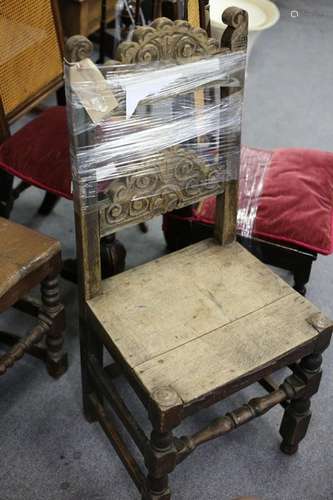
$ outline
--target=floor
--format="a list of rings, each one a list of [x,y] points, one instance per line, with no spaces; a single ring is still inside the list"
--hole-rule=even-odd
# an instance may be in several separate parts
[[[67,347],[70,365],[67,374],[59,381],[51,380],[40,363],[27,357],[0,382],[0,409],[1,419],[0,442],[1,457],[0,478],[0,500],[131,500],[139,497],[120,461],[97,425],[89,425],[82,417],[80,387],[76,287],[62,281],[62,292],[67,311]],[[332,150],[332,126],[333,106],[332,91],[333,69],[332,51],[333,41],[333,0],[292,0],[280,0],[281,18],[276,26],[258,38],[249,60],[243,143],[259,147],[298,146]],[[264,500],[333,500],[333,443],[331,432],[333,417],[333,347],[325,353],[323,380],[320,393],[313,400],[313,417],[308,435],[296,456],[288,457],[280,453],[278,429],[282,413],[279,408],[218,441],[207,444],[199,449],[172,474],[171,485],[175,500],[230,500],[240,495],[256,495]],[[73,215],[71,202],[61,201],[50,217],[43,219],[35,214],[42,197],[41,191],[30,189],[20,198],[13,213],[13,219],[58,237],[62,242],[65,257],[74,255]],[[143,235],[136,227],[122,232],[119,236],[129,250],[128,265],[132,266],[163,254],[165,250],[159,219],[149,224],[149,234]],[[333,256],[319,258],[314,266],[307,297],[333,317]],[[207,420],[245,402],[250,397],[261,392],[261,388],[250,388],[225,402],[201,413],[191,422],[186,422],[182,431],[191,432]],[[13,312],[1,320],[0,329],[10,322],[24,331],[27,326],[25,318]],[[140,420],[144,415],[134,395],[128,394]],[[291,10],[299,12],[292,18]]]

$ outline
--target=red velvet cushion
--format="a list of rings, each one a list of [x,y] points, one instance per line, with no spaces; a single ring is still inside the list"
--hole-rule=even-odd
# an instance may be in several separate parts
[[[259,237],[268,238],[274,241],[287,242],[324,254],[333,253],[333,153],[302,149],[281,149],[273,151],[254,150],[249,148],[243,148],[242,155],[240,182],[239,209],[245,212],[245,221],[252,212],[255,217],[252,229],[254,235]],[[211,198],[200,204],[194,214],[194,218],[212,224],[215,217],[215,198]],[[255,206],[256,187],[260,179],[262,169],[264,169],[263,183],[258,192],[257,210]],[[242,223],[241,216],[238,225],[239,232],[247,234],[246,223]],[[256,155],[258,160],[257,164],[253,161]]]
[[[0,167],[23,180],[31,184],[71,200],[71,173],[69,147],[69,138],[67,126],[66,109],[60,106],[49,108],[43,112],[0,145]]]

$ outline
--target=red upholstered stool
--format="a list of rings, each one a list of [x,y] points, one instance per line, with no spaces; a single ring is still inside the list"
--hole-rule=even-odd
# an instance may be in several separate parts
[[[0,168],[28,183],[65,198],[71,199],[71,177],[69,145],[69,138],[67,126],[66,109],[63,105],[47,109],[13,135],[7,138],[0,146]]]
[[[310,275],[312,263],[316,258],[318,252],[325,255],[333,253],[333,153],[302,149],[282,149],[271,151],[253,149],[243,146],[242,155],[239,190],[238,234],[241,241],[262,260],[269,264],[285,268],[294,273],[295,287],[300,293],[305,293],[305,287]],[[164,215],[163,228],[168,246],[172,251],[190,243],[210,236],[215,216],[215,196],[206,200],[198,206]]]

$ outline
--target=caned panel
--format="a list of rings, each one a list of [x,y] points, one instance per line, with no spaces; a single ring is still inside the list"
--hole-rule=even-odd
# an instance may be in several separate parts
[[[13,112],[16,108],[40,92],[51,82],[62,74],[62,59],[60,51],[52,8],[51,0],[26,0],[22,1],[12,0],[0,0],[0,93],[6,115]]]

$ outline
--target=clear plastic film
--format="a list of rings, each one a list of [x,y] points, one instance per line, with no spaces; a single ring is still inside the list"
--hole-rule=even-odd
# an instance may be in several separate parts
[[[241,152],[241,159],[239,183],[239,195],[237,219],[237,231],[241,236],[249,238],[255,230],[255,225],[258,207],[261,195],[263,191],[265,175],[270,165],[273,152],[268,150],[255,149],[243,146]]]
[[[110,204],[118,207],[112,213],[122,212],[121,218],[148,203],[155,205],[159,197],[169,195],[169,204],[160,213],[184,206],[203,197],[223,190],[223,182],[238,178],[237,161],[232,161],[239,156],[239,139],[242,105],[242,83],[238,78],[245,68],[245,52],[219,54],[183,64],[169,64],[158,62],[142,65],[109,64],[96,68],[87,60],[66,66],[66,88],[72,139],[72,153],[73,179],[77,186],[83,209]],[[221,88],[233,87],[227,98],[222,96]]]
[[[257,215],[261,197],[264,190],[265,179],[272,161],[273,151],[269,150],[255,149],[242,145],[239,178],[238,209],[237,218],[237,234],[246,238],[251,238],[252,235],[256,235],[257,226],[256,225]],[[191,210],[181,211],[177,211],[165,217],[163,227],[166,238],[171,248],[173,248],[174,235],[183,230],[182,222],[188,222],[193,224],[194,232],[196,223],[213,226],[216,216],[216,197],[212,196],[194,205]],[[201,228],[203,238],[210,234]],[[180,221],[179,225],[174,221]]]

